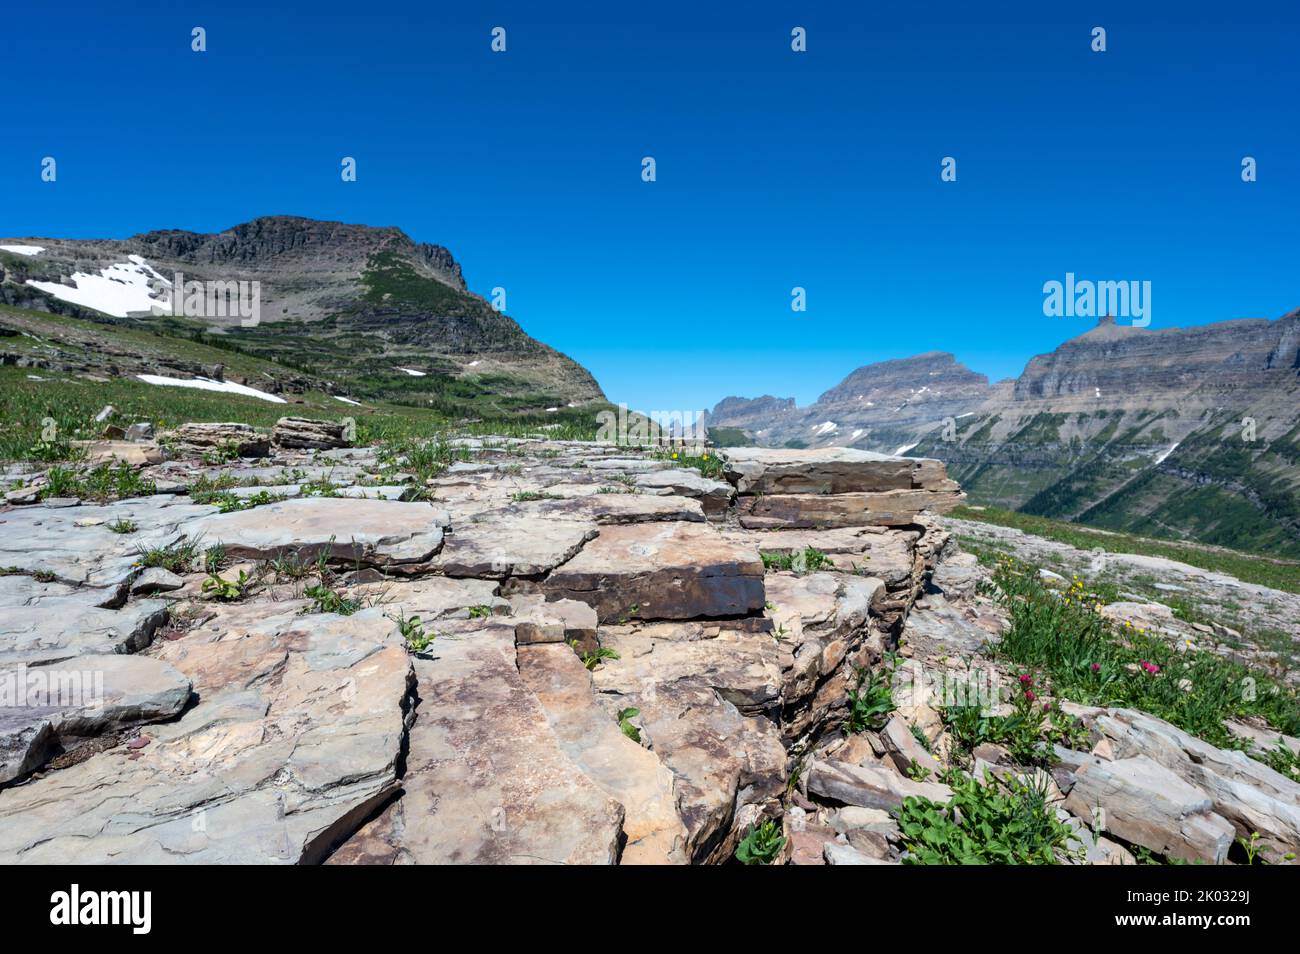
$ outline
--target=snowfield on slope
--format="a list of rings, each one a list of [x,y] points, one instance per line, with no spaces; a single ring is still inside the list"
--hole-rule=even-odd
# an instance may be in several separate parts
[[[254,397],[270,402],[282,404],[288,403],[284,398],[243,385],[226,381],[217,381],[205,378],[181,379],[149,374],[139,374],[135,376],[144,382],[156,385],[180,387],[237,394]]]

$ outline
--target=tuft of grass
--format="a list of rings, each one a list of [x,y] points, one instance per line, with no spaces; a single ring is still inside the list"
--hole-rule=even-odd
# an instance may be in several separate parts
[[[106,526],[111,532],[124,535],[133,533],[138,530],[138,524],[134,520],[127,518],[118,518]]]
[[[120,462],[101,464],[89,470],[83,470],[73,467],[53,466],[46,473],[46,484],[39,493],[39,499],[72,497],[104,503],[109,500],[152,495],[156,492],[156,484],[151,480],[146,480],[130,465]]]
[[[190,572],[199,560],[200,549],[198,541],[183,538],[177,542],[164,547],[142,547],[137,550],[141,567],[160,567],[173,573],[182,574]]]
[[[524,502],[542,500],[548,500],[563,499],[560,495],[545,492],[535,491],[522,491],[511,495],[512,502]]]

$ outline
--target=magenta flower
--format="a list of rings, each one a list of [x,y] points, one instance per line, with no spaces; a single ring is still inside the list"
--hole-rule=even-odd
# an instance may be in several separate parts
[[[1036,696],[1032,690],[1027,690],[1024,694],[1024,698],[1031,703],[1036,700]]]

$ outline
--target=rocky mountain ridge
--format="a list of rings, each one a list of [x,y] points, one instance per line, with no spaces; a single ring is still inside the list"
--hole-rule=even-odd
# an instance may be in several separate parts
[[[1178,536],[1247,549],[1300,554],[1300,357],[1300,311],[1275,320],[1245,319],[1189,328],[1147,329],[1117,325],[1112,318],[1029,363],[1018,379],[991,384],[945,354],[930,354],[862,367],[805,409],[769,396],[751,402],[727,397],[709,416],[710,427],[743,429],[745,439],[728,435],[728,444],[747,439],[766,446],[850,446],[889,452],[915,452],[943,459],[976,502],[1159,536]]]
[[[603,394],[591,374],[570,359],[528,336],[514,320],[468,290],[460,266],[447,248],[413,241],[396,227],[377,228],[289,216],[266,216],[211,235],[173,230],[144,233],[125,240],[73,240],[34,238],[0,240],[0,303],[194,336],[351,386],[359,395],[427,406],[492,405],[502,411],[538,411],[603,401]],[[260,308],[256,326],[217,315],[150,315],[160,282],[171,285],[177,272],[188,282],[258,282]]]

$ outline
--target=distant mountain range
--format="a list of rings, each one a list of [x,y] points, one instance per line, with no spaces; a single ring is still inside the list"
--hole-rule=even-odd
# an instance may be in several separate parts
[[[1300,310],[1275,320],[1235,320],[1190,328],[1157,330],[1118,325],[1111,319],[1029,362],[1020,378],[991,383],[946,353],[934,352],[860,367],[808,407],[797,407],[793,399],[727,397],[707,416],[711,434],[725,442],[797,447],[844,446],[940,458],[976,503],[1157,536],[1191,539],[1300,557],[1300,314]]]
[[[212,235],[172,230],[145,233],[125,240],[0,239],[0,304],[144,327],[215,342],[314,375],[364,397],[427,406],[499,412],[531,412],[605,401],[600,387],[584,367],[527,335],[516,322],[467,289],[459,264],[445,247],[415,242],[397,228],[381,228],[270,215]],[[260,322],[253,328],[213,317],[150,316],[158,281],[172,282],[179,271],[187,282],[259,282]]]

